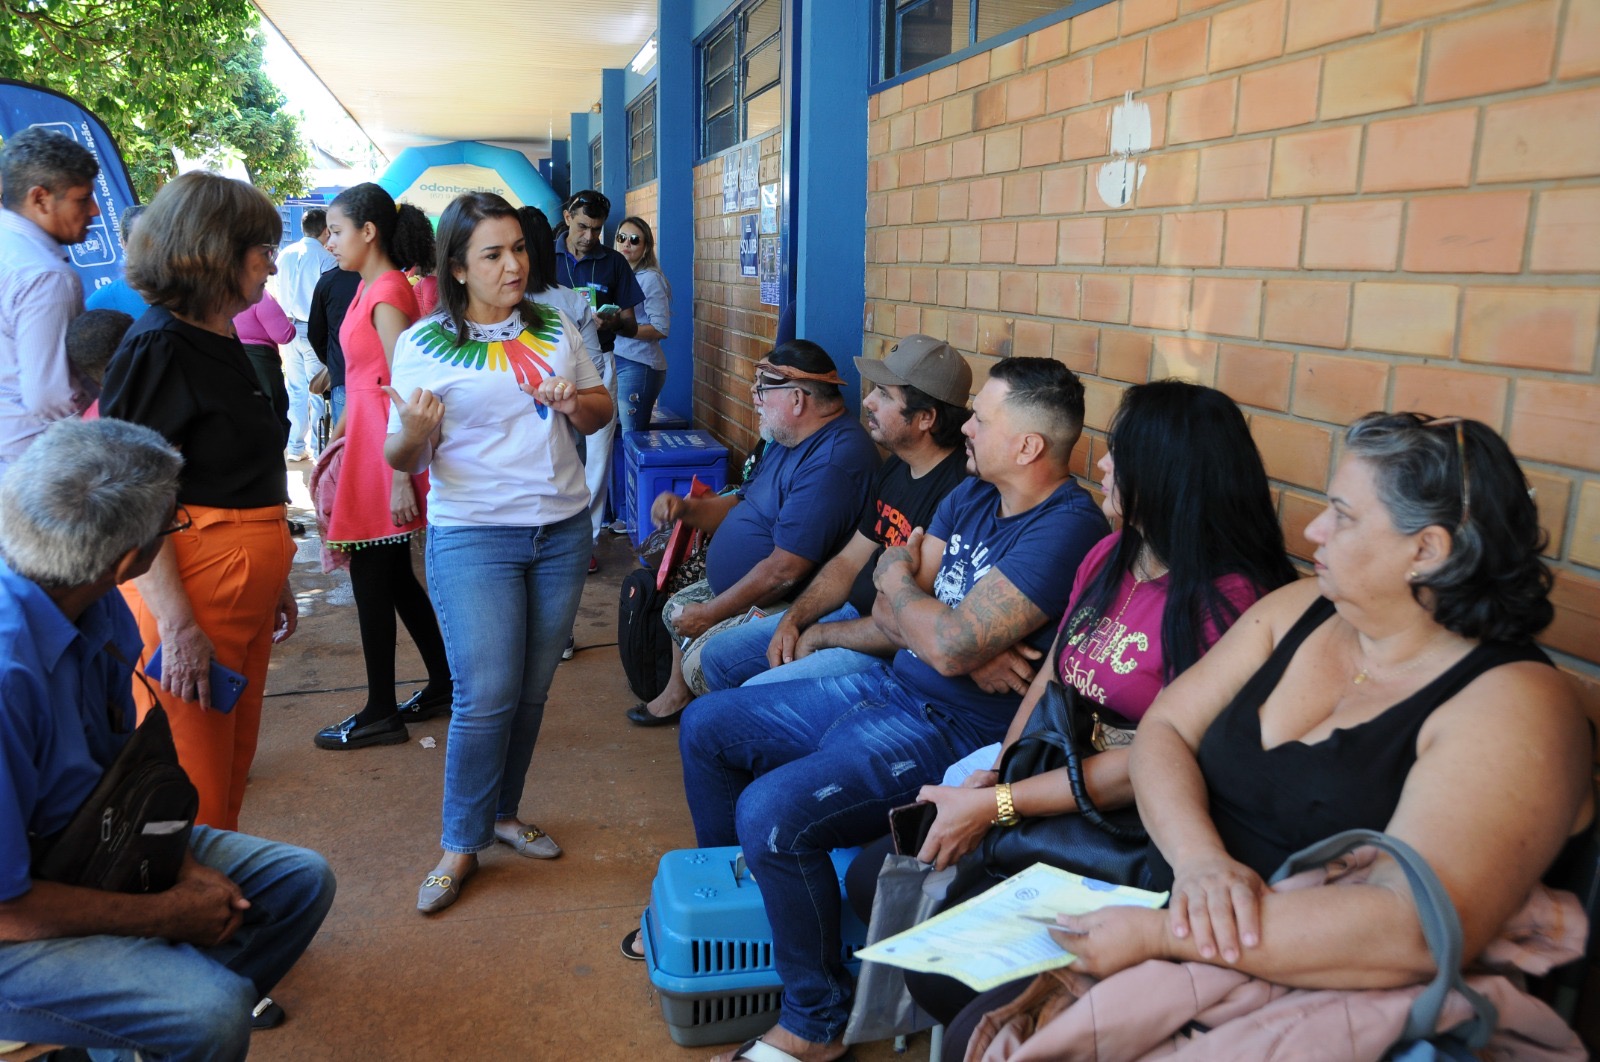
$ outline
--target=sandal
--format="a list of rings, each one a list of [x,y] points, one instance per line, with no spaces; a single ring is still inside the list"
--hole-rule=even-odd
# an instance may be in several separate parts
[[[645,954],[633,950],[634,944],[639,941],[642,932],[641,928],[634,928],[621,940],[620,949],[623,957],[629,960],[641,962],[645,961]]]
[[[750,1062],[801,1062],[797,1057],[758,1038],[745,1041],[729,1058],[731,1062],[746,1060]],[[848,1051],[832,1062],[853,1062],[854,1056]]]

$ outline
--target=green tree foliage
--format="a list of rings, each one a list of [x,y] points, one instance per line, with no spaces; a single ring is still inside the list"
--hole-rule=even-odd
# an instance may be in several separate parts
[[[256,9],[246,0],[0,0],[0,76],[45,86],[78,99],[104,122],[121,148],[140,198],[148,199],[175,171],[172,149],[195,158],[224,147],[236,150],[259,185],[277,198],[302,192],[308,160],[298,140],[295,118],[281,111],[283,97],[262,71]]]

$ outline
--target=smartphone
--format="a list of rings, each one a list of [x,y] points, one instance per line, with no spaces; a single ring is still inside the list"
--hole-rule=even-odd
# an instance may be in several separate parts
[[[888,814],[892,844],[896,854],[916,856],[923,846],[937,815],[937,805],[928,801],[899,806],[890,810]]]
[[[608,303],[597,308],[596,313],[600,315],[606,315],[621,312],[621,307],[613,303]]]
[[[213,657],[209,671],[211,709],[225,714],[233,710],[248,682],[245,676],[221,664]],[[162,671],[162,646],[158,646],[144,670],[145,675],[150,679],[159,681]]]

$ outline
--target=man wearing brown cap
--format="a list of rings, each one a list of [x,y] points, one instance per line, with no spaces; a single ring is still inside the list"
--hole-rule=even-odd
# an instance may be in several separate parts
[[[891,454],[880,470],[869,502],[847,547],[831,558],[789,609],[718,633],[702,648],[701,668],[708,690],[865,670],[885,665],[896,649],[870,617],[877,592],[872,580],[875,563],[885,547],[904,544],[915,527],[926,527],[940,501],[968,475],[961,429],[970,415],[971,370],[964,358],[945,342],[923,335],[910,335],[893,345],[882,360],[856,357],[855,363],[863,379],[874,385],[862,403],[871,439]]]
[[[655,500],[651,515],[658,527],[680,521],[692,528],[715,533],[706,555],[707,578],[675,594],[663,610],[663,620],[674,638],[673,670],[666,689],[651,702],[637,704],[626,713],[635,725],[654,726],[671,723],[694,696],[706,692],[699,668],[700,649],[714,629],[741,623],[753,607],[770,608],[788,601],[825,562],[841,550],[856,528],[880,461],[869,434],[845,407],[835,363],[820,346],[802,339],[778,345],[758,366],[750,391],[767,446],[746,483],[737,493],[692,499],[665,492]]]

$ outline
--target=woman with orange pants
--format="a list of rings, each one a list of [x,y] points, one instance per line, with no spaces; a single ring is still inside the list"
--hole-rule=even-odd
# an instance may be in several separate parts
[[[161,648],[160,699],[170,718],[181,763],[200,793],[199,823],[235,831],[258,735],[263,693],[272,646],[294,632],[298,610],[287,580],[295,551],[285,520],[286,478],[281,454],[286,424],[262,389],[230,321],[262,297],[267,278],[273,274],[282,221],[267,197],[246,183],[196,171],[169,182],[153,199],[128,249],[127,280],[153,307],[129,330],[108,368],[101,401],[101,415],[141,423],[160,433],[185,455],[178,496],[183,530],[168,536],[150,571],[123,589],[143,637],[142,666]],[[244,675],[246,683],[232,711],[222,711],[210,679],[212,661]],[[151,705],[150,695],[136,683],[141,719]]]

